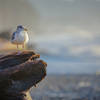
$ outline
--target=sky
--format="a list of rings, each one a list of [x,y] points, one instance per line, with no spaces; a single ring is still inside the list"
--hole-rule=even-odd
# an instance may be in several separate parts
[[[35,6],[40,15],[40,26],[39,24],[40,30],[39,35],[37,35],[35,40],[34,41],[39,44],[37,48],[38,48],[38,50],[44,49],[42,50],[48,51],[53,57],[54,55],[56,56],[52,58],[52,57],[48,58],[48,62],[50,67],[48,67],[50,73],[51,72],[55,73],[58,68],[58,73],[95,73],[95,72],[100,70],[100,62],[99,64],[100,56],[100,0],[30,0],[31,4]],[[52,69],[53,67],[53,71]]]
[[[2,29],[2,25],[6,28],[14,29],[16,25],[21,24],[25,25],[29,29],[30,43],[34,44],[35,42],[36,46],[36,51],[41,52],[41,56],[46,62],[47,60],[48,65],[47,70],[48,68],[48,73],[95,73],[96,71],[100,71],[100,62],[99,64],[100,56],[100,0],[27,0],[9,0],[9,2],[5,0],[0,0],[0,5],[1,9],[0,10],[2,13],[0,16],[0,21],[2,24],[0,27],[0,31]]]
[[[86,52],[84,51],[92,53],[92,55],[100,56],[100,22],[100,12],[99,14],[100,8],[100,1],[98,0],[30,0],[36,8],[40,15],[40,32],[38,32],[42,35],[44,34],[45,39],[40,37],[39,39],[44,42],[46,41],[51,44],[53,40],[54,41],[59,43],[57,44],[60,44],[70,49],[70,53],[71,52],[76,55],[79,54]]]

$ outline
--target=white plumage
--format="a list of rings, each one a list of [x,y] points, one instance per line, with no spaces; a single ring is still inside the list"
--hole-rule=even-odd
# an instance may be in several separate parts
[[[17,26],[17,27],[16,31],[12,34],[11,43],[16,44],[18,49],[18,45],[21,45],[22,45],[24,49],[24,44],[28,42],[29,41],[28,32],[27,34],[27,29],[26,29],[22,26]]]

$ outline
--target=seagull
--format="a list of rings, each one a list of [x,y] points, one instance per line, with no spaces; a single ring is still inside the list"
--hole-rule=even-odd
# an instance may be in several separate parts
[[[21,25],[17,26],[17,27],[16,31],[12,34],[11,43],[16,45],[17,47],[18,50],[18,45],[22,45],[23,50],[24,49],[24,45],[29,41],[28,32],[28,30]]]

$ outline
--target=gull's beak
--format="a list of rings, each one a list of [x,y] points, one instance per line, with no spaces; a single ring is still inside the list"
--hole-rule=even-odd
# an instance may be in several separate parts
[[[24,31],[28,31],[25,27],[24,30]]]

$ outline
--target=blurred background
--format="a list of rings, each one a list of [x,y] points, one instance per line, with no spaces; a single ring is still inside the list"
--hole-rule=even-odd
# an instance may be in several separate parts
[[[15,46],[10,43],[11,34],[16,30],[16,26],[18,25],[22,25],[26,27],[29,31],[28,33],[30,38],[30,40],[26,48],[34,50],[41,55],[41,59],[45,60],[48,64],[47,71],[47,77],[44,81],[40,83],[38,88],[33,88],[31,92],[32,95],[34,99],[39,100],[95,100],[100,100],[100,84],[99,86],[100,81],[99,77],[100,71],[100,0],[0,0],[0,52],[3,53],[4,51],[9,52],[12,50],[16,50],[16,46]]]

